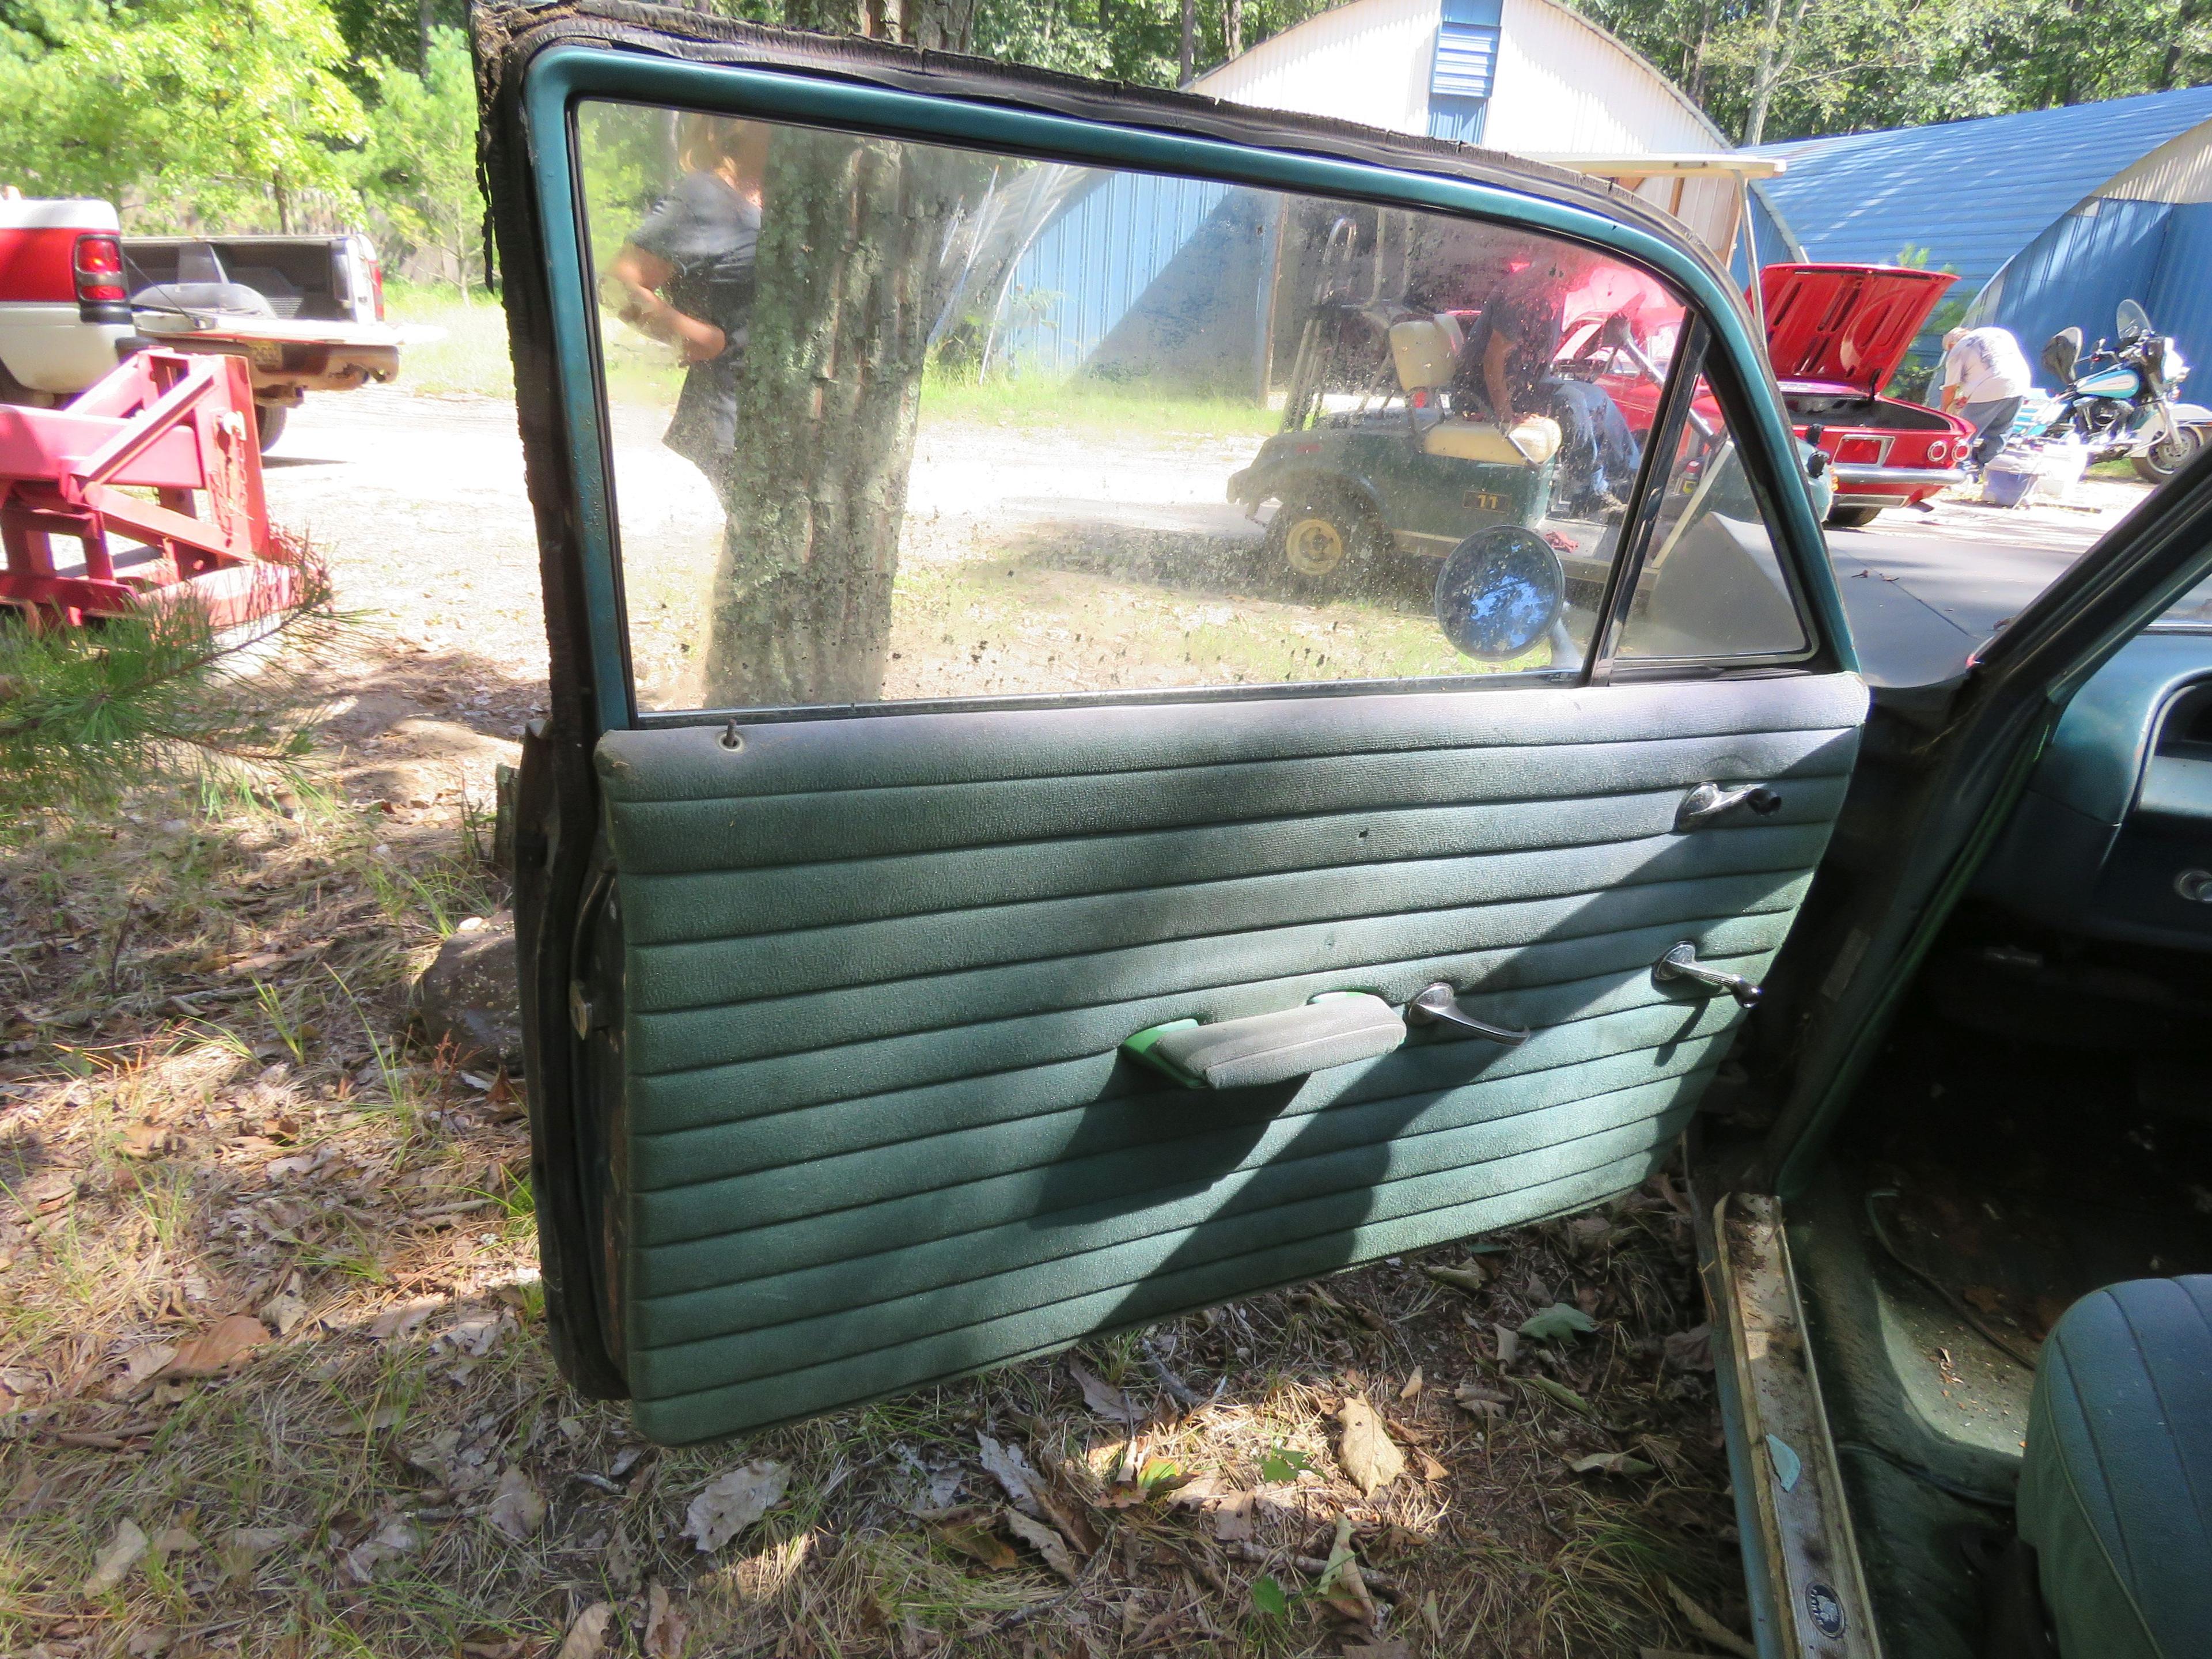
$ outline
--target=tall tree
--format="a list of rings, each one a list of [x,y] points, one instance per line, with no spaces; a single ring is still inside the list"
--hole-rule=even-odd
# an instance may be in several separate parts
[[[928,334],[944,301],[937,257],[953,206],[987,174],[984,164],[963,152],[788,127],[777,131],[769,149],[747,356],[739,379],[738,435],[724,486],[729,514],[714,586],[705,673],[711,701],[742,705],[869,701],[880,692]],[[960,51],[974,27],[973,0],[908,0],[869,21],[916,44]],[[817,23],[824,9],[809,0],[792,0]]]
[[[11,27],[0,29],[0,173],[31,194],[107,196],[143,227],[179,222],[192,216],[242,228],[290,228],[307,197],[343,208],[352,198],[339,151],[363,137],[363,109],[339,73],[347,60],[344,43],[321,0],[141,0],[128,5],[100,0],[37,0],[12,8]]]
[[[478,261],[483,210],[474,168],[477,102],[471,64],[465,40],[458,29],[435,27],[422,74],[383,62],[370,65],[377,97],[368,116],[368,139],[361,157],[362,185],[409,241],[443,254],[465,302],[471,293]]]

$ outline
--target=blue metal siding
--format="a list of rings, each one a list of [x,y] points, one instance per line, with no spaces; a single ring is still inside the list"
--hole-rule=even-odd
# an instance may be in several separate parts
[[[2191,365],[2207,365],[2184,389],[2185,397],[2201,404],[2212,395],[2212,204],[2186,204],[2172,208],[2159,272],[2144,301],[2155,327],[2171,335]]]
[[[1432,137],[1468,143],[1480,143],[1486,122],[1487,98],[1467,98],[1432,94],[1430,102],[1427,134]]]
[[[993,311],[989,362],[1021,373],[1091,374],[1150,380],[1218,392],[1248,392],[1257,374],[1278,198],[1202,180],[1128,173],[1102,176],[1053,215],[1020,257]]]
[[[1968,298],[2014,256],[2106,182],[2160,145],[2212,118],[2212,86],[1920,128],[1769,144],[1759,151],[1787,159],[1789,170],[1764,185],[1814,259],[1877,263],[1892,261],[1905,248],[1926,249],[1930,267],[1954,269],[1961,277],[1955,292]]]
[[[1973,321],[1995,323],[2013,332],[2033,363],[2050,336],[2068,326],[2079,326],[2088,343],[2112,334],[2118,304],[2130,296],[2145,304],[2156,290],[2172,208],[2167,204],[2101,198],[2058,219],[2016,257],[1972,309]]]

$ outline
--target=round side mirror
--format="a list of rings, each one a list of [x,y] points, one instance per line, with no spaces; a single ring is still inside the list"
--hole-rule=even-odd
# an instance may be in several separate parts
[[[1559,620],[1565,604],[1565,574],[1557,553],[1544,538],[1525,528],[1503,525],[1470,535],[1446,556],[1439,571],[1433,599],[1441,631],[1459,652],[1480,661],[1504,661],[1522,655],[1547,635]]]

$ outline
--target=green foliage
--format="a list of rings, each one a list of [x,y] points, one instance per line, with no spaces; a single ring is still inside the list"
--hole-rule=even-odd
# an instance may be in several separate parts
[[[1595,1320],[1579,1308],[1567,1304],[1556,1303],[1530,1316],[1518,1328],[1519,1334],[1538,1340],[1558,1340],[1595,1331],[1597,1328]]]
[[[1260,1479],[1263,1484],[1276,1484],[1295,1480],[1300,1473],[1313,1472],[1314,1466],[1306,1454],[1278,1442],[1261,1457],[1259,1467]]]
[[[257,624],[218,632],[202,609],[187,603],[146,606],[135,614],[80,628],[30,627],[17,615],[0,616],[0,819],[15,820],[40,811],[108,807],[131,787],[170,779],[292,781],[328,692],[320,671],[347,622],[332,610],[327,580],[310,567],[299,568],[305,602]]]
[[[2212,79],[2212,12],[2198,0],[2148,0],[2127,7],[2090,7],[2074,0],[1587,0],[1568,2],[1620,35],[1684,88],[1730,137],[1764,141],[1959,119],[2168,89]],[[1763,77],[1768,84],[1767,106],[1759,133],[1747,135]]]
[[[285,228],[310,192],[345,206],[352,198],[341,150],[360,142],[365,127],[361,103],[339,76],[347,49],[323,0],[12,0],[0,15],[0,175],[33,195],[94,195],[117,201],[142,228],[181,224],[193,217],[242,227]]]
[[[1287,1615],[1289,1609],[1288,1597],[1279,1583],[1272,1575],[1261,1574],[1254,1579],[1250,1587],[1251,1597],[1255,1609],[1263,1615],[1272,1618],[1281,1618]]]
[[[367,67],[377,99],[368,116],[368,139],[361,158],[359,175],[363,192],[379,205],[401,234],[417,246],[438,250],[451,260],[459,294],[466,303],[479,269],[483,205],[474,169],[477,101],[466,40],[458,29],[439,27],[432,34],[426,69],[420,74],[378,60]]]

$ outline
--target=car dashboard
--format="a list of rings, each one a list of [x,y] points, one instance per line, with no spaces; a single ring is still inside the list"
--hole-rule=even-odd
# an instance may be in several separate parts
[[[2032,921],[2084,938],[2212,953],[2212,624],[2155,625],[2124,647],[2077,695],[2062,718],[2010,822],[1977,880],[1976,895]]]

